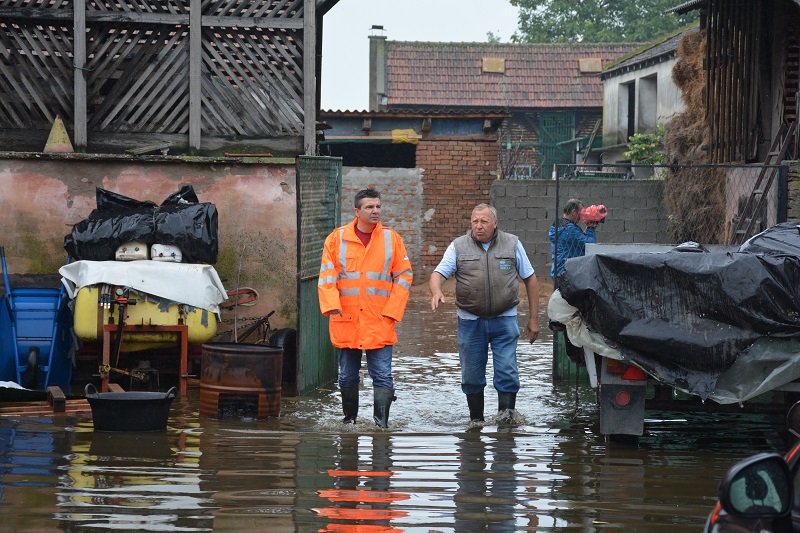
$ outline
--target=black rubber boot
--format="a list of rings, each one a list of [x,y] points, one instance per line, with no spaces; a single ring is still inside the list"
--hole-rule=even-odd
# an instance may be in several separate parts
[[[498,392],[498,413],[511,409],[515,409],[515,405],[516,393],[508,393]]]
[[[394,389],[379,387],[374,387],[374,421],[376,425],[384,429],[388,428],[388,420],[391,402],[396,400],[394,393]]]
[[[341,387],[342,404],[344,416],[341,422],[348,423],[355,423],[357,417],[359,406],[359,396],[358,387]]]
[[[25,374],[25,388],[32,389],[37,389],[38,385],[38,370],[40,354],[39,348],[34,346],[29,349],[28,357]]]
[[[470,416],[471,422],[484,422],[484,392],[479,393],[466,395]]]

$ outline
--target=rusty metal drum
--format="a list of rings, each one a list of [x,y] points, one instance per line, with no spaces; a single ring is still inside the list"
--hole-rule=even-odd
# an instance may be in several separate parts
[[[223,343],[207,343],[202,345],[202,356],[200,390],[200,415],[209,418],[223,418],[231,416],[264,418],[280,416],[283,349],[274,347],[255,344]]]

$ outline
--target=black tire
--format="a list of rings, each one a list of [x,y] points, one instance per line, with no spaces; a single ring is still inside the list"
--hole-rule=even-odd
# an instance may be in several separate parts
[[[282,379],[283,387],[287,387],[291,388],[296,387],[297,379],[297,337],[296,330],[291,328],[282,328],[272,333],[269,339],[269,346],[283,348]]]
[[[24,387],[28,389],[34,390],[38,388],[38,370],[40,355],[40,351],[38,347],[34,346],[29,349],[26,364],[26,369],[24,381]]]

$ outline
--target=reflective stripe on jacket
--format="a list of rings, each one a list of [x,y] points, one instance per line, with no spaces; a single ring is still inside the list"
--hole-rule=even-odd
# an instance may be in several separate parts
[[[411,266],[402,240],[396,232],[378,223],[373,231],[369,244],[365,247],[354,231],[356,221],[334,230],[326,239],[323,249],[318,286],[320,309],[323,315],[340,308],[342,315],[330,315],[329,328],[332,345],[339,348],[376,349],[396,343],[395,323],[403,317],[413,278]]]

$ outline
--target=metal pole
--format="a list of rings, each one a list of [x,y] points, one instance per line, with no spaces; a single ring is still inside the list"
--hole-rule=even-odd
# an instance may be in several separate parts
[[[554,290],[558,289],[557,255],[558,248],[559,226],[558,222],[559,217],[560,197],[560,180],[558,174],[558,164],[553,164],[553,172],[552,176],[556,183],[556,200],[554,222],[553,222],[555,231],[554,234],[554,246],[552,255],[553,273]]]
[[[559,231],[558,218],[560,199],[560,191],[559,189],[560,181],[558,177],[557,166],[555,163],[553,166],[553,178],[556,182],[555,206],[554,225],[554,241],[552,254],[551,258],[552,262],[554,290],[558,289],[557,262],[558,240]],[[561,378],[558,371],[559,332],[554,330],[553,335],[552,374],[554,380]]]

